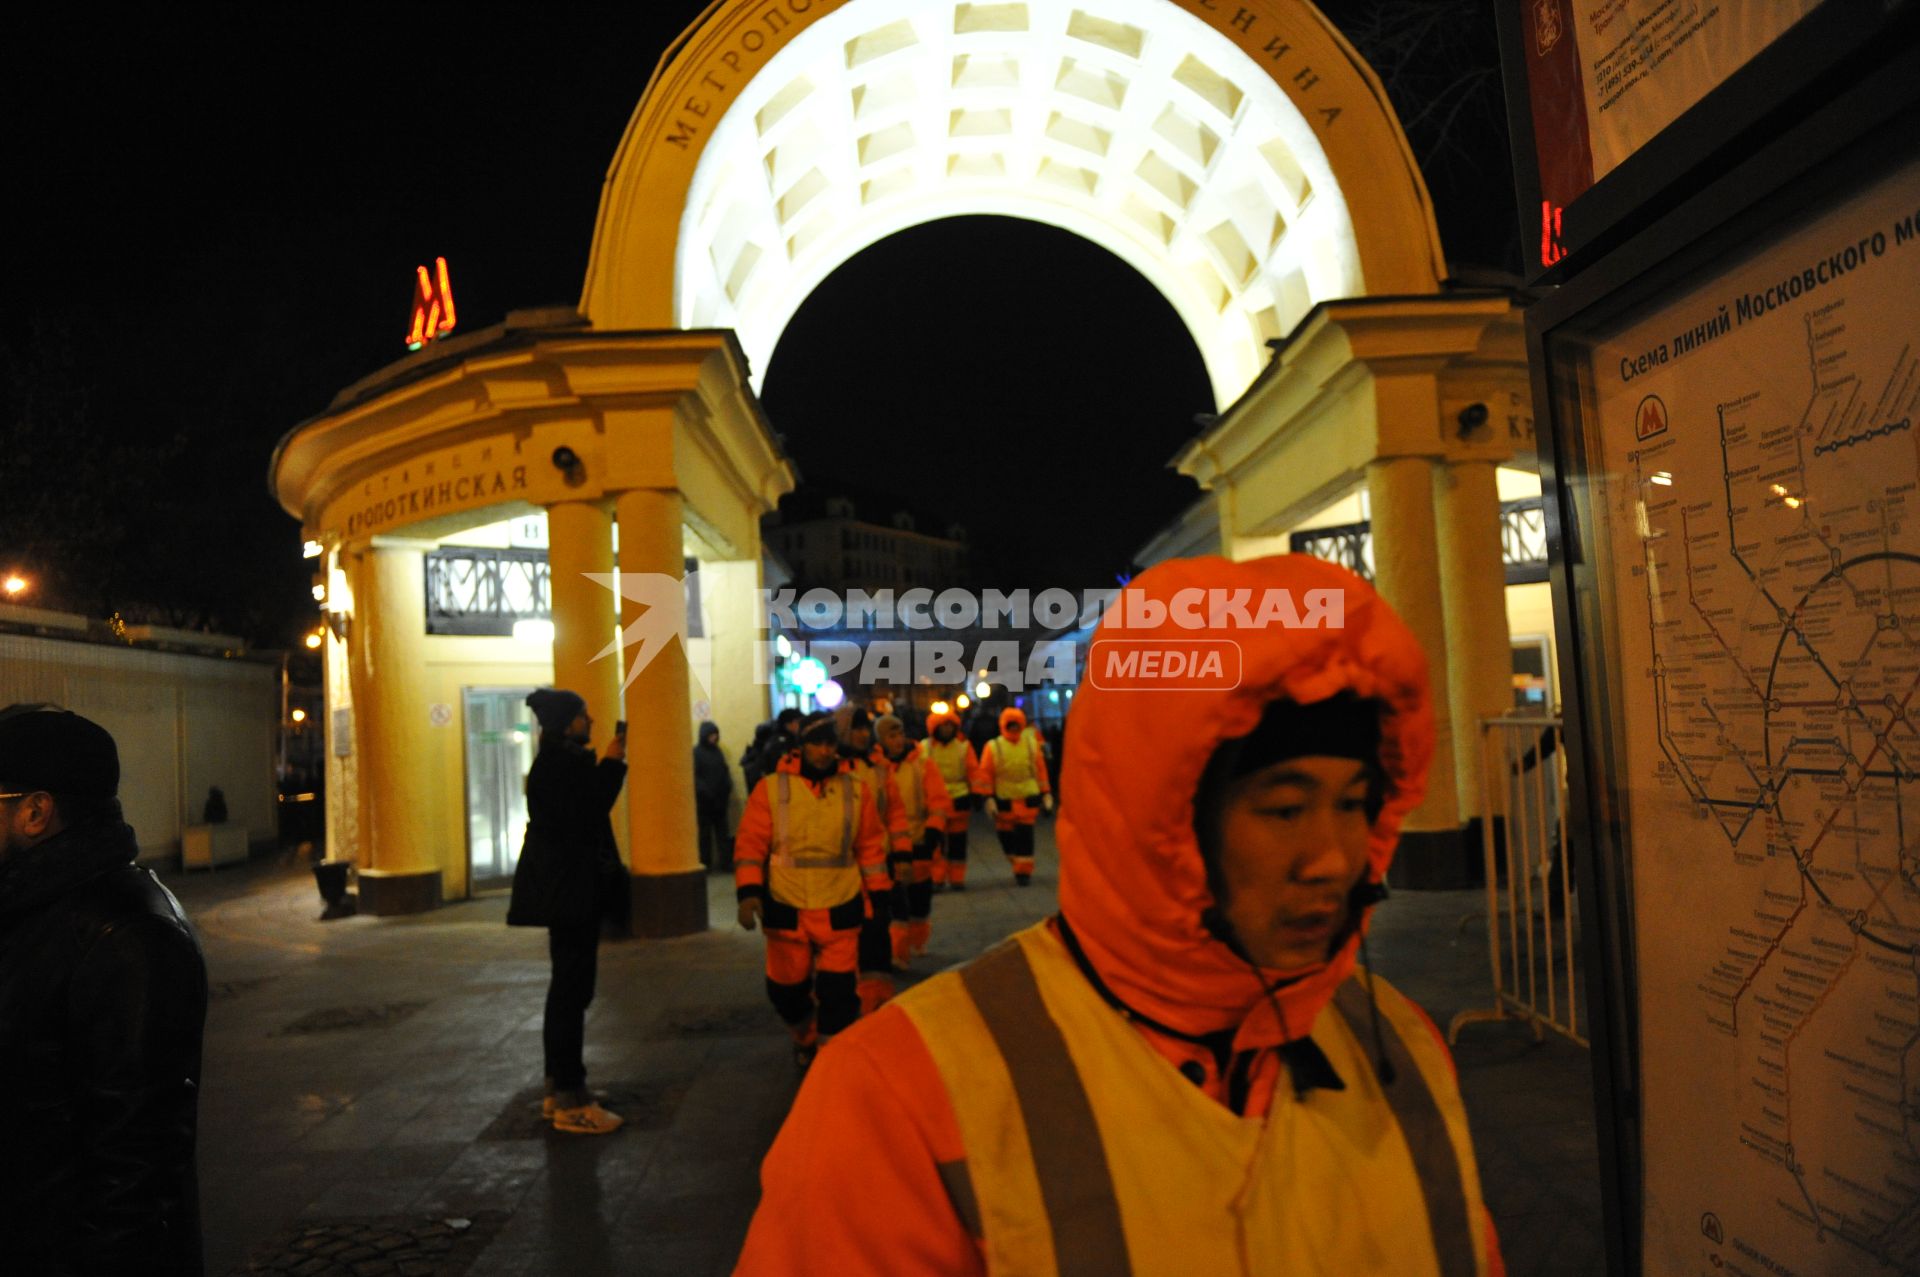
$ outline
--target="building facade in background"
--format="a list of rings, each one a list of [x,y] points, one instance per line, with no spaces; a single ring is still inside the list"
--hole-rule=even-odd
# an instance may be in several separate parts
[[[70,614],[0,604],[0,704],[50,702],[96,721],[115,737],[121,760],[120,798],[125,818],[137,835],[141,862],[166,862],[179,855],[189,827],[200,826],[209,790],[218,787],[226,800],[228,837],[251,846],[271,846],[277,838],[283,689],[281,653],[248,651],[242,639],[152,626],[119,627]]]

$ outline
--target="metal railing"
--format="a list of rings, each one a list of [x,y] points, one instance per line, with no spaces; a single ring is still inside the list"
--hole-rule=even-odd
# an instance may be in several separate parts
[[[427,632],[433,634],[511,636],[516,621],[551,619],[551,598],[547,551],[540,549],[506,549],[453,546],[434,550],[425,555]]]
[[[1543,503],[1541,497],[1530,497],[1500,503],[1500,535],[1506,584],[1511,585],[1547,581],[1549,562]],[[1297,531],[1290,535],[1289,547],[1292,552],[1311,555],[1342,565],[1369,582],[1373,579],[1373,548],[1370,522],[1363,522]]]
[[[1454,1043],[1465,1024],[1515,1018],[1529,1022],[1537,1041],[1550,1028],[1583,1047],[1576,914],[1567,837],[1565,752],[1561,747],[1562,721],[1557,717],[1513,715],[1482,721],[1482,827],[1487,899],[1487,929],[1494,1000],[1492,1007],[1463,1010],[1449,1023],[1448,1040]]]
[[[1548,581],[1549,577],[1549,559],[1543,500],[1537,497],[1502,502],[1500,530],[1503,560],[1508,585]]]
[[[1349,569],[1364,580],[1372,581],[1373,575],[1370,522],[1318,528],[1291,534],[1289,544],[1290,551],[1324,559]]]

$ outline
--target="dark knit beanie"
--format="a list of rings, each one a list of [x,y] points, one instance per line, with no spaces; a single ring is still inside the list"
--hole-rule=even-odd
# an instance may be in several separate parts
[[[1381,737],[1381,703],[1344,691],[1332,697],[1306,705],[1287,699],[1270,703],[1251,734],[1223,742],[1214,756],[1226,767],[1225,779],[1231,781],[1291,758],[1313,755],[1353,759],[1378,766]]]
[[[563,689],[541,688],[531,692],[524,701],[532,710],[543,733],[557,736],[564,735],[575,719],[586,711],[585,701],[577,694]]]
[[[838,728],[834,716],[829,712],[817,711],[807,715],[801,720],[799,738],[804,743],[811,740],[817,743],[837,743],[839,738]]]
[[[113,737],[103,728],[80,715],[46,704],[17,704],[0,711],[0,792],[47,792],[70,807],[95,808],[116,798],[121,766]]]
[[[1293,757],[1318,756],[1355,759],[1367,764],[1373,778],[1367,812],[1369,822],[1378,814],[1387,792],[1379,758],[1383,703],[1346,691],[1308,705],[1286,699],[1270,703],[1251,733],[1221,742],[1203,772],[1194,797],[1194,825],[1201,849],[1211,868],[1216,858],[1218,832],[1213,823],[1232,782]]]

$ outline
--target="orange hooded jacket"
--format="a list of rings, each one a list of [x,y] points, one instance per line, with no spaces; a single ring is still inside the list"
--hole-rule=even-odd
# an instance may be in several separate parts
[[[994,742],[990,741],[979,750],[975,793],[985,796],[993,796],[997,777]],[[1005,739],[1011,744],[1013,739],[1008,729],[1016,722],[1020,725],[1023,745],[1026,736],[1034,731],[1022,711],[1014,706],[1002,710],[998,718],[1000,731],[998,739]],[[1037,740],[1032,747],[1034,775],[1039,795],[1051,794],[1051,781],[1044,751]]]
[[[767,891],[767,863],[774,839],[772,800],[773,775],[768,775],[756,784],[746,803],[734,840],[736,889],[742,890]],[[891,830],[883,823],[871,790],[861,786],[853,838],[855,857],[862,874],[863,889],[869,892],[890,890],[892,883],[885,864]],[[784,756],[776,766],[776,773],[792,774],[818,793],[820,785],[804,778],[799,751]],[[841,759],[836,770],[852,773],[849,761]],[[904,838],[904,818],[899,821]]]
[[[1354,968],[1370,906],[1327,962],[1303,972],[1265,972],[1268,982],[1285,981],[1270,1001],[1247,963],[1205,929],[1201,916],[1213,902],[1194,827],[1194,800],[1204,768],[1221,742],[1252,732],[1268,703],[1283,698],[1310,704],[1345,690],[1385,702],[1380,758],[1390,789],[1370,835],[1367,880],[1383,881],[1404,820],[1424,795],[1434,736],[1426,657],[1409,629],[1353,573],[1315,558],[1288,555],[1236,563],[1213,557],[1163,562],[1135,579],[1128,588],[1163,604],[1199,590],[1201,615],[1210,621],[1206,591],[1223,591],[1226,625],[1192,630],[1168,616],[1158,627],[1121,626],[1111,610],[1093,640],[1088,663],[1100,660],[1103,639],[1218,640],[1237,645],[1239,669],[1231,687],[1138,693],[1083,680],[1069,716],[1076,758],[1057,823],[1061,911],[1103,982],[1135,1012],[1188,1035],[1233,1032],[1233,1052],[1255,1051],[1244,1114],[1264,1113],[1282,1071],[1277,1005],[1288,1038],[1304,1037]],[[737,1273],[914,1277],[985,1273],[983,1253],[956,1213],[938,1168],[967,1156],[940,1074],[912,1019],[895,1005],[857,1023],[817,1059],[762,1169],[763,1194]],[[1345,604],[1339,628],[1235,627],[1236,603],[1255,616],[1268,591],[1286,591],[1295,601],[1320,588],[1338,592]],[[1144,1038],[1178,1067],[1198,1065],[1204,1091],[1225,1103],[1226,1087],[1210,1050],[1147,1030],[1135,1021]],[[861,1166],[858,1191],[814,1172],[819,1166]],[[1490,1270],[1504,1272],[1488,1219]]]
[[[930,752],[938,743],[936,733],[941,723],[951,723],[955,729],[954,741],[959,744],[964,752],[966,793],[977,793],[978,777],[978,757],[966,736],[961,717],[950,709],[943,713],[929,713],[925,720],[926,734],[925,749]]]

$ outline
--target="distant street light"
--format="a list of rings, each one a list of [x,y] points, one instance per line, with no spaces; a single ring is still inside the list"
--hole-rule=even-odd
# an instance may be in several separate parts
[[[307,717],[306,711],[300,708],[296,708],[291,711],[290,715],[291,721],[297,724],[305,721]]]
[[[320,648],[324,640],[321,632],[317,630],[305,636],[305,645],[308,649],[313,650]]]
[[[9,599],[16,599],[31,587],[31,583],[27,578],[15,573],[7,576],[3,584],[4,590]]]
[[[976,685],[975,691],[978,696],[983,699],[988,698],[991,694],[991,685],[983,681]]]
[[[963,710],[967,709],[971,703],[970,698],[963,693],[956,697],[955,703],[958,709]]]

